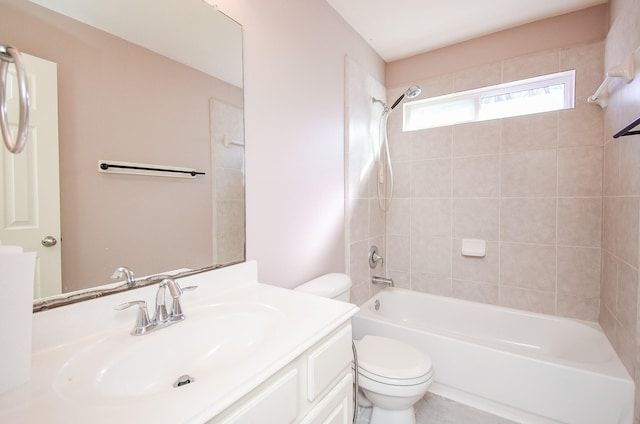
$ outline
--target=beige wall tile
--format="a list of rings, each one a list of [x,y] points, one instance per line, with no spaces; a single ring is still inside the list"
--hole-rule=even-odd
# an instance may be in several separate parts
[[[350,255],[349,274],[353,281],[352,282],[354,285],[364,283],[369,280],[369,273],[368,256],[371,245],[370,241],[366,240],[353,243],[349,245]]]
[[[636,340],[636,332],[618,325],[616,326],[615,339],[613,343],[614,348],[619,358],[631,375],[634,375],[637,365],[637,354],[638,350]]]
[[[436,197],[449,197],[451,193],[451,159],[435,159],[433,160],[416,161],[412,162],[412,188],[411,193],[413,198]]]
[[[454,197],[497,197],[499,193],[499,156],[495,155],[481,156],[458,158],[453,158],[453,174],[452,179]]]
[[[452,224],[452,234],[454,238],[473,238],[497,241],[499,236],[499,199],[483,198],[485,199],[453,199]]]
[[[410,278],[411,274],[408,272],[393,271],[389,271],[389,276],[393,281],[395,287],[406,289],[408,290],[411,289],[411,282]]]
[[[386,269],[392,272],[410,272],[410,267],[411,252],[410,243],[410,239],[409,235],[403,236],[397,236],[389,235],[387,238],[387,253],[386,257],[382,256],[386,262]]]
[[[419,160],[439,158],[447,158],[451,156],[452,146],[452,127],[440,127],[442,128],[426,129],[427,130],[414,131],[414,136],[411,145],[411,159],[415,161]]]
[[[500,304],[504,306],[536,312],[542,313],[553,314],[556,312],[555,303],[555,293],[552,292],[524,289],[516,287],[500,286]]]
[[[557,305],[557,313],[558,315],[570,318],[590,321],[594,322],[599,319],[600,303],[598,298],[591,298],[587,299],[577,296],[571,296],[562,294],[558,294]]]
[[[493,63],[463,70],[453,74],[453,88],[454,92],[458,92],[463,91],[500,84],[502,77],[502,68],[501,63]]]
[[[244,227],[245,216],[244,213],[244,204],[243,200],[237,200],[232,199],[228,200],[218,200],[217,223],[219,229],[223,229],[227,231],[232,230],[241,232]]]
[[[355,199],[350,201],[351,205],[350,222],[350,240],[353,242],[369,239],[369,207],[370,201],[367,199]]]
[[[451,199],[415,199],[412,201],[411,220],[411,235],[416,238],[435,237],[451,237]]]
[[[620,206],[618,210],[616,219],[617,233],[616,241],[617,253],[621,259],[625,261],[632,266],[638,268],[639,242],[639,225],[640,207],[638,197],[621,197],[618,200]]]
[[[415,131],[409,132],[403,132],[401,122],[397,129],[393,129],[389,127],[387,131],[389,147],[392,163],[412,160],[412,151],[413,141],[417,134]],[[374,140],[379,140],[380,138],[379,130],[371,130],[372,134],[368,141],[373,145],[368,147],[368,151],[373,152],[373,149],[381,149],[384,153],[384,147],[380,147],[382,142],[374,142]]]
[[[600,294],[601,258],[601,252],[599,248],[565,247],[559,246],[557,253],[557,286],[558,294],[577,296],[584,298],[599,298]]]
[[[453,279],[452,282],[452,296],[458,298],[478,302],[497,305],[499,302],[499,288],[497,284],[493,284],[481,283],[473,281],[468,281]]]
[[[556,198],[504,198],[501,200],[500,223],[500,237],[502,241],[552,244],[556,242]]]
[[[638,297],[638,270],[631,267],[624,263],[620,263],[619,269],[617,307],[616,316],[623,327],[630,332],[635,333],[637,325]]]
[[[421,239],[412,238],[411,243],[411,272],[423,273],[447,277],[451,277],[451,239],[439,237],[419,238]]]
[[[558,244],[565,245],[599,247],[601,243],[602,201],[598,196],[594,198],[558,198]]]
[[[409,235],[411,226],[411,199],[397,198],[392,201],[391,205],[386,214],[386,227],[388,235]]]
[[[505,197],[521,197],[556,196],[557,171],[556,158],[556,150],[537,150],[539,151],[524,152],[508,154],[503,155],[502,161],[501,178],[501,195]]]
[[[618,195],[620,192],[620,144],[616,141],[605,144],[604,149],[603,193],[606,196]]]
[[[450,277],[437,276],[418,272],[412,273],[411,285],[411,289],[421,292],[445,296],[451,296],[452,292],[452,281]]]
[[[589,104],[580,98],[573,109],[559,111],[558,141],[559,147],[590,146],[599,146],[603,145],[603,130],[604,114],[602,110],[598,105]]]
[[[452,152],[453,156],[470,156],[500,153],[502,120],[491,120],[462,124],[453,126],[453,141]]]
[[[452,275],[454,279],[497,284],[499,281],[500,250],[497,242],[488,242],[486,245],[486,256],[482,257],[471,257],[463,256],[461,252],[461,246],[462,240],[458,239],[453,239],[452,244],[452,254],[453,266]]]
[[[502,151],[507,153],[533,150],[554,149],[558,146],[558,112],[549,112],[536,114],[502,119],[503,128],[502,133]]]
[[[589,96],[593,94],[602,81],[604,73],[604,42],[596,42],[572,47],[560,50],[560,70],[567,70],[576,69],[576,96],[577,102],[583,102]]]
[[[602,255],[602,274],[600,291],[601,307],[607,308],[608,311],[613,314],[617,314],[618,282],[618,262],[615,257],[606,251],[603,250]]]
[[[370,298],[369,293],[369,288],[368,284],[362,283],[357,285],[353,285],[350,292],[350,302],[358,306],[363,304]]]
[[[503,82],[507,82],[534,77],[551,73],[558,72],[560,68],[560,55],[559,50],[555,49],[554,50],[523,56],[509,60],[503,61]]]
[[[602,192],[602,172],[603,150],[601,147],[584,147],[578,148],[559,149],[558,153],[558,194],[561,196],[600,196]]]
[[[385,214],[382,210],[379,205],[378,199],[374,198],[369,200],[369,232],[368,236],[369,238],[381,236],[384,236],[386,227],[385,218]]]
[[[637,139],[626,137],[617,141],[620,154],[619,158],[620,172],[619,189],[621,195],[640,195],[640,144]]]
[[[600,308],[599,323],[604,332],[611,343],[615,340],[615,336],[616,324],[615,318],[609,309],[605,308],[601,301]]]
[[[616,255],[619,250],[619,246],[617,243],[619,220],[618,222],[619,211],[621,203],[620,198],[614,197],[603,197],[603,225],[602,248]]]
[[[413,184],[412,181],[412,162],[406,161],[402,162],[393,163],[393,170],[394,184],[393,199],[405,198],[407,199],[411,198],[411,192]],[[376,187],[377,175],[374,164],[373,178],[374,182],[372,185],[372,197],[377,198],[377,189]]]
[[[556,288],[556,247],[539,245],[508,243],[502,243],[500,251],[500,277],[502,286],[515,286],[523,288],[551,291],[555,292]]]
[[[453,92],[453,74],[446,74],[418,81],[417,84],[421,87],[422,91],[420,95],[416,99],[432,97],[448,94]],[[396,90],[394,96],[389,95],[389,98],[394,100],[407,89],[407,84],[404,84]]]

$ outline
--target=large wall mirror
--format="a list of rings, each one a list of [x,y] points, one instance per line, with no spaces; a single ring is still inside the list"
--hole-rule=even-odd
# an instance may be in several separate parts
[[[0,154],[0,184],[2,205],[0,213],[0,243],[17,244],[38,252],[35,299],[64,296],[113,282],[112,275],[119,266],[130,267],[138,277],[182,269],[193,270],[241,261],[245,258],[244,155],[242,64],[242,27],[203,0],[0,0],[0,44],[16,46],[25,56],[32,94],[32,117],[27,148],[20,155]],[[196,170],[203,176],[104,172],[98,165],[100,161]]]

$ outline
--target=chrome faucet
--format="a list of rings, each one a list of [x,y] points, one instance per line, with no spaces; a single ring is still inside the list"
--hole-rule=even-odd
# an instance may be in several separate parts
[[[133,272],[130,268],[123,266],[121,266],[116,269],[111,278],[114,279],[119,279],[123,277],[123,274],[125,277],[128,285],[130,286],[134,286],[135,284],[135,277]]]
[[[384,285],[390,287],[394,287],[394,283],[392,279],[379,276],[373,276],[371,280],[372,284],[377,284]]]
[[[170,278],[166,278],[159,284],[156,296],[156,301],[155,310],[153,318],[149,319],[148,310],[147,305],[145,301],[138,301],[126,302],[115,307],[116,310],[123,310],[133,306],[139,306],[138,314],[134,327],[131,331],[131,335],[142,335],[168,326],[181,321],[185,319],[180,302],[180,298],[184,291],[194,290],[198,286],[191,286],[183,288],[174,280]],[[173,301],[170,310],[167,309],[166,302],[166,294],[167,288]]]

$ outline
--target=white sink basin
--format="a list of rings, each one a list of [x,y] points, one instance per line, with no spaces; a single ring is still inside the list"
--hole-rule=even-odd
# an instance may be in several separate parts
[[[143,336],[131,336],[126,329],[119,329],[90,342],[67,360],[59,370],[53,381],[54,390],[62,397],[75,402],[89,399],[93,402],[99,399],[105,402],[151,395],[177,390],[185,390],[189,386],[195,386],[207,380],[214,379],[225,370],[242,366],[260,347],[269,342],[284,316],[277,308],[260,303],[219,303],[185,311],[186,319],[182,322]],[[190,375],[192,383],[179,387],[174,387],[174,383],[183,375]]]
[[[184,278],[181,286],[197,285],[199,289],[184,296],[182,305],[186,318],[183,322],[140,336],[130,336],[137,310],[115,311],[113,306],[140,298],[152,303],[158,288],[152,285],[34,314],[33,350],[30,381],[0,396],[0,423],[77,423],[150,422],[200,424],[216,416],[256,388],[358,311],[355,306],[258,283],[256,263],[248,262]],[[193,378],[194,382],[178,387],[173,387],[178,378],[185,374]]]

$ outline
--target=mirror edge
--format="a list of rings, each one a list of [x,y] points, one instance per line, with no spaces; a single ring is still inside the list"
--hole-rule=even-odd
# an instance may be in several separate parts
[[[173,274],[157,274],[135,280],[135,286],[131,287],[125,282],[114,287],[107,288],[100,286],[80,292],[74,292],[67,295],[59,295],[54,297],[37,299],[33,304],[33,313],[45,311],[64,306],[83,301],[90,300],[110,295],[159,283],[164,279],[168,277],[175,279],[179,279],[230,266],[236,265],[245,262],[245,259],[240,261],[223,264],[217,264],[193,270],[185,271]]]

